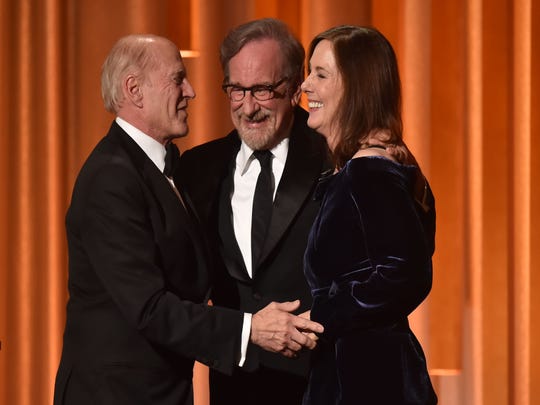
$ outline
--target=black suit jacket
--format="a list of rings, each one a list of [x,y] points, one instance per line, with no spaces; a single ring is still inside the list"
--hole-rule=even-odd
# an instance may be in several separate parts
[[[62,356],[55,387],[55,404],[153,404],[192,404],[192,389],[191,385],[193,362],[196,360],[229,374],[238,360],[243,315],[239,312],[205,305],[209,286],[208,249],[197,221],[183,207],[168,181],[141,149],[117,124],[113,123],[107,136],[103,138],[88,158],[77,178],[66,220],[69,255],[69,298]]]
[[[269,231],[258,266],[253,271],[253,279],[249,277],[235,237],[231,217],[230,195],[233,185],[233,172],[235,161],[241,142],[236,131],[232,131],[229,135],[191,149],[182,155],[180,173],[182,183],[196,207],[208,233],[213,239],[217,272],[212,294],[213,303],[254,313],[273,301],[301,300],[301,313],[311,308],[311,295],[303,274],[303,257],[309,231],[320,205],[311,197],[321,173],[329,168],[327,147],[323,138],[307,126],[307,111],[297,107],[290,137],[288,154],[283,174],[277,189]],[[278,354],[266,352],[254,346],[249,346],[246,369],[255,369],[261,364],[269,368],[306,377],[309,365],[307,353],[303,353],[299,359],[288,359]]]

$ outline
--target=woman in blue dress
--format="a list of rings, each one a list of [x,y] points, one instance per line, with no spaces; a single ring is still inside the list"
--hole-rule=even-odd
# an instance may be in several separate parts
[[[407,317],[428,295],[432,282],[432,255],[434,251],[435,221],[434,200],[428,185],[415,160],[402,141],[401,87],[396,57],[391,45],[379,31],[370,27],[338,26],[315,36],[309,48],[309,74],[302,86],[309,103],[308,125],[325,136],[333,157],[336,171],[320,181],[316,195],[322,199],[320,212],[312,228],[305,256],[305,274],[311,287],[314,300],[310,318],[324,325],[325,329],[314,357],[308,388],[304,398],[304,405],[363,404],[372,405],[437,404],[437,398],[431,384],[422,348],[410,328]]]

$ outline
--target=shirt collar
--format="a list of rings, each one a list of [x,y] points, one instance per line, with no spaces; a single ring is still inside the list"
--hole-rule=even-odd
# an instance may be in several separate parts
[[[119,117],[116,117],[115,121],[137,144],[157,167],[162,173],[165,165],[165,155],[166,151],[164,146],[153,138],[138,129],[126,121]]]
[[[256,159],[253,154],[253,150],[246,144],[242,141],[240,149],[237,158],[237,168],[240,169],[240,174],[243,176],[248,170],[252,161]],[[276,159],[284,166],[287,158],[289,143],[289,138],[287,137],[280,142],[277,146],[270,150],[274,157]]]

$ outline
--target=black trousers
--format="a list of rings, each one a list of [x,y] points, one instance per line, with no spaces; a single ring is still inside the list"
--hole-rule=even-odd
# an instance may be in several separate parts
[[[237,368],[232,376],[229,376],[210,370],[210,405],[301,405],[303,395],[307,385],[307,379],[296,375],[270,369],[266,368],[260,368],[253,372],[245,372]]]

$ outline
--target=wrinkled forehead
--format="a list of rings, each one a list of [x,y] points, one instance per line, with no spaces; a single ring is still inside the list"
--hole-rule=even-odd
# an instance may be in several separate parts
[[[260,83],[272,83],[281,79],[285,74],[285,66],[283,53],[275,40],[269,39],[262,39],[249,42],[233,57],[229,60],[229,81],[232,83],[241,84],[244,86],[249,86]]]
[[[174,75],[184,71],[185,74],[185,67],[183,60],[179,51],[174,44],[170,43],[163,44],[165,45],[154,48],[152,53],[153,63],[153,70],[169,75]]]

